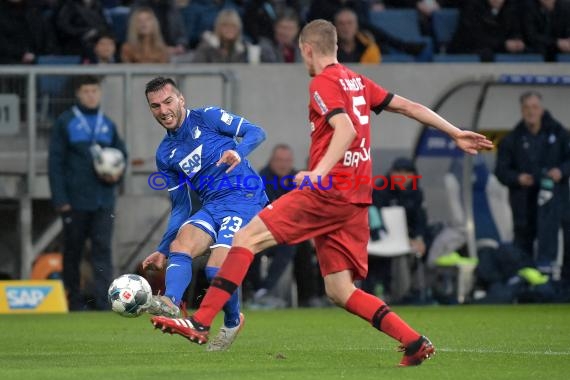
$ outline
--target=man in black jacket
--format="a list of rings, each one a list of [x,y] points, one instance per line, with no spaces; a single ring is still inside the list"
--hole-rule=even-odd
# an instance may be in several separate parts
[[[115,125],[100,109],[101,89],[99,78],[91,76],[84,76],[77,81],[76,90],[77,104],[62,114],[53,126],[49,150],[49,179],[53,203],[57,211],[62,215],[64,226],[63,278],[68,295],[70,310],[81,310],[85,308],[80,291],[80,263],[86,240],[91,240],[91,255],[95,284],[93,308],[100,310],[108,309],[107,290],[112,278],[111,241],[112,236],[116,190],[120,176],[100,178],[94,168],[92,152],[94,145],[119,149],[126,158],[126,150]]]
[[[570,136],[563,126],[543,108],[541,94],[532,90],[521,95],[520,99],[522,119],[515,127],[499,144],[495,173],[498,179],[509,188],[509,197],[513,215],[514,225],[515,244],[526,252],[528,261],[532,261],[534,240],[538,241],[536,264],[541,270],[548,271],[556,257],[558,246],[558,231],[562,220],[566,218],[569,209],[568,179],[570,175]]]

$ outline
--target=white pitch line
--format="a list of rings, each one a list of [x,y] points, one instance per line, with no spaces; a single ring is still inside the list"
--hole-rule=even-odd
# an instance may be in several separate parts
[[[525,351],[505,350],[483,349],[464,349],[442,348],[438,348],[436,345],[436,352],[463,353],[488,354],[499,354],[522,355],[552,356],[570,356],[570,351]],[[379,347],[372,350],[381,351],[397,351],[394,349]],[[352,351],[368,350],[367,349],[351,347],[347,347],[343,348]]]
[[[570,351],[517,351],[485,349],[460,349],[442,348],[438,349],[436,346],[436,351],[442,352],[461,353],[468,353],[491,354],[501,354],[524,355],[533,355],[556,356],[570,356]]]

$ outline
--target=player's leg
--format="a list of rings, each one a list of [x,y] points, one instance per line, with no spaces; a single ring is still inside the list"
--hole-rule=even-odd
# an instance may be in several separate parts
[[[367,211],[365,207],[359,208],[355,206],[353,211],[347,210],[347,223],[341,228],[326,235],[314,238],[320,267],[324,278],[327,296],[336,304],[371,323],[373,327],[399,341],[405,352],[401,365],[417,365],[434,352],[433,346],[427,338],[421,336],[396,314],[392,312],[388,305],[380,299],[355,287],[354,280],[365,278],[367,273],[367,244],[369,237],[369,231],[367,227]]]
[[[212,236],[201,228],[197,227],[194,223],[190,222],[182,227],[179,231],[175,240],[171,243],[165,275],[165,296],[172,300],[175,305],[179,306],[182,300],[185,291],[189,285],[192,279],[192,259],[205,253],[213,242]]]
[[[152,319],[153,325],[163,330],[177,333],[186,337],[193,342],[203,344],[207,342],[210,326],[215,316],[242,282],[253,260],[255,254],[278,243],[283,244],[295,244],[334,229],[339,220],[344,220],[345,215],[334,207],[327,209],[340,212],[333,219],[319,203],[321,200],[315,191],[292,191],[265,208],[245,227],[237,232],[234,237],[232,246],[219,272],[212,282],[198,311],[188,319],[180,321],[157,317]],[[338,202],[330,197],[322,200],[330,203]]]
[[[249,224],[234,235],[234,244],[242,244],[246,247],[236,246],[231,248],[217,275],[214,277],[198,311],[187,319],[172,319],[158,316],[151,319],[152,324],[164,332],[176,333],[184,336],[194,343],[203,344],[208,341],[209,330],[214,318],[237,290],[244,278],[250,265],[253,260],[254,254],[269,246],[277,244],[259,217],[255,216]],[[255,241],[257,244],[248,244],[249,241]]]
[[[239,290],[236,290],[227,301],[223,307],[224,315],[224,322],[218,334],[208,344],[207,351],[224,351],[228,349],[237,337],[243,326],[245,320],[244,316],[240,311]],[[205,270],[207,279],[211,282],[215,278],[229,251],[229,247],[223,246],[218,246],[213,248]]]

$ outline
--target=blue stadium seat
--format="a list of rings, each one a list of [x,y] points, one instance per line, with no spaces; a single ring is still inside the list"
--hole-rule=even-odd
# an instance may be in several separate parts
[[[442,63],[459,63],[480,62],[481,60],[479,55],[475,54],[436,54],[433,58],[433,62]]]
[[[54,103],[66,98],[64,93],[68,86],[70,77],[61,75],[39,75],[37,80],[38,96],[39,103],[38,104],[39,109],[38,111],[40,124],[49,123],[49,121],[55,117],[58,110],[54,109]],[[74,55],[42,55],[37,58],[37,65],[76,65],[81,63],[81,57]]]
[[[506,63],[519,63],[544,62],[544,57],[539,54],[495,54],[495,62]]]
[[[114,7],[116,8],[107,9],[106,12],[110,19],[112,29],[118,45],[119,47],[126,39],[127,35],[128,21],[130,13],[130,7]]]
[[[432,15],[432,28],[438,51],[442,52],[446,51],[446,47],[451,41],[457,28],[459,17],[459,9],[455,8],[445,8],[435,11]]]
[[[191,46],[193,46],[199,42],[203,32],[207,30],[213,30],[214,23],[220,8],[213,4],[208,5],[193,1],[188,5],[180,10],[188,34],[188,38]]]
[[[47,94],[51,96],[57,96],[65,86],[69,77],[56,75],[45,75],[43,76],[39,76],[38,83],[38,91],[39,95]],[[37,57],[37,65],[66,65],[81,64],[81,57],[74,55],[42,55]]]
[[[397,9],[389,9],[379,12],[370,12],[370,21],[372,24],[380,27],[387,32],[392,35],[407,41],[417,41],[422,37],[419,22],[417,10]]]
[[[425,49],[417,56],[416,61],[427,62],[432,60],[433,50],[433,41],[431,37],[426,37],[421,34],[417,10],[399,9],[389,9],[384,11],[370,13],[370,22],[374,25],[378,26],[391,35],[406,42],[424,42],[426,45]],[[394,49],[390,49],[387,53],[403,53]]]
[[[557,62],[570,62],[570,54],[557,54],[556,59]]]
[[[415,57],[411,55],[407,54],[399,53],[392,53],[388,54],[383,54],[381,58],[381,63],[406,63],[415,62]]]

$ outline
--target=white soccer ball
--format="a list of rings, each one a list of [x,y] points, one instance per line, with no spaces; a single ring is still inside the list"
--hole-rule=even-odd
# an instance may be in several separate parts
[[[114,280],[111,284],[108,291],[108,299],[111,305],[113,311],[125,317],[137,317],[141,315],[151,302],[152,296],[152,290],[146,279],[136,274],[124,274]]]
[[[122,152],[118,149],[110,147],[106,147],[98,149],[98,150],[94,158],[94,168],[98,175],[103,176],[108,176],[115,177],[121,175],[125,168],[126,163],[125,158]]]

